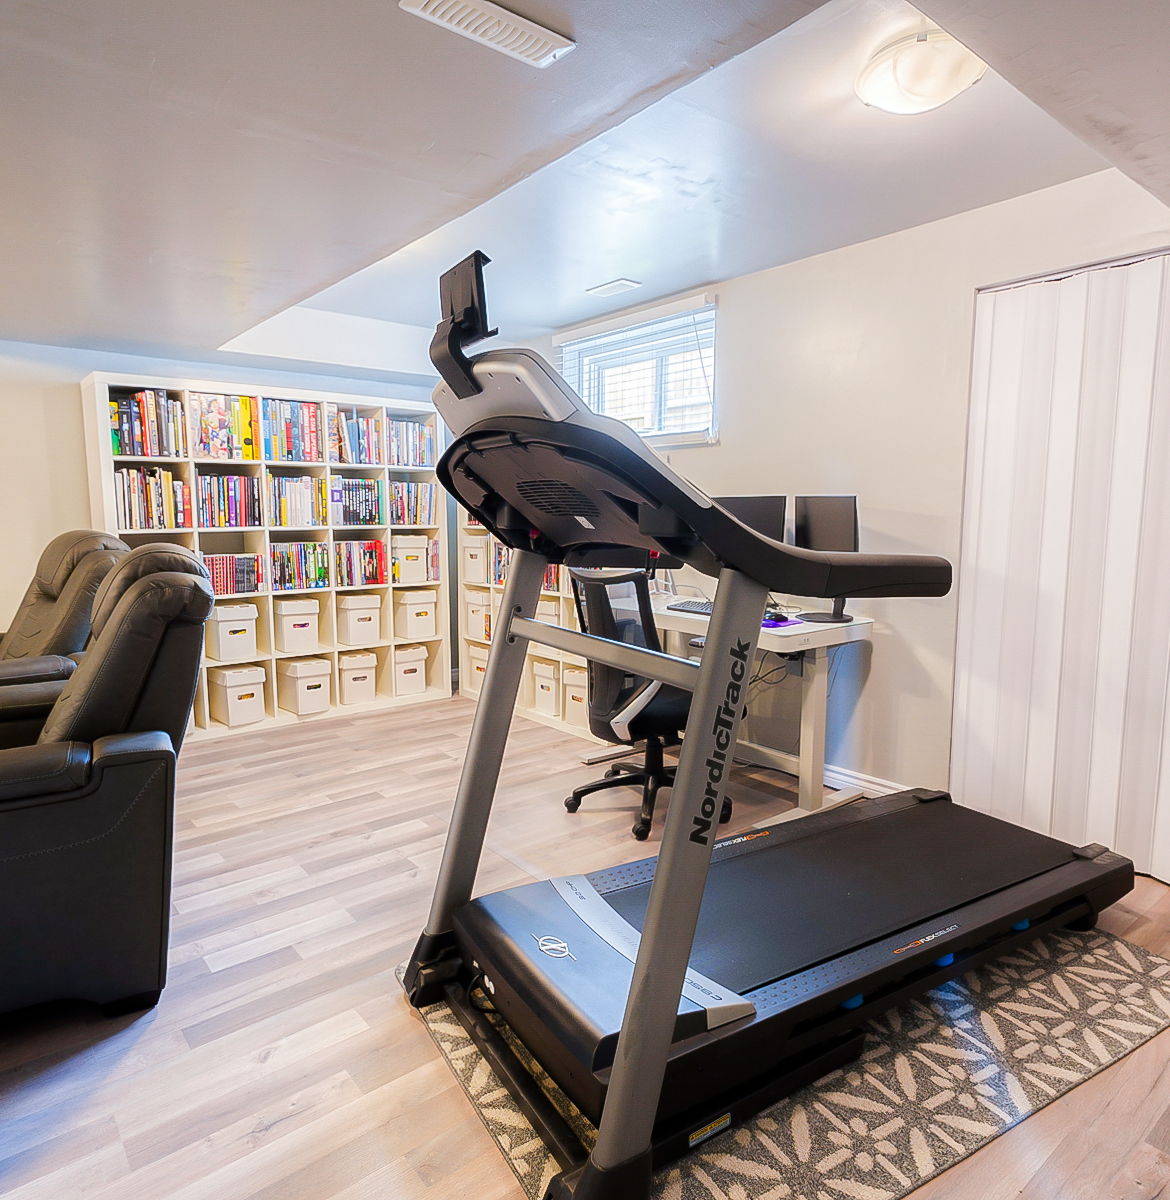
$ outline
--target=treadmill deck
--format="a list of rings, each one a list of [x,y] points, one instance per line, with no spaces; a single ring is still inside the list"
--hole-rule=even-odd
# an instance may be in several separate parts
[[[854,1031],[879,1012],[1053,929],[1088,922],[1132,888],[1133,864],[1102,846],[1077,848],[954,804],[944,794],[914,791],[857,802],[794,822],[725,839],[715,846],[691,961],[692,970],[752,1001],[756,1015],[710,1025],[704,1003],[682,997],[658,1115],[663,1120],[684,1109],[696,1091],[712,1096],[744,1086],[753,1077],[783,1074],[788,1065]],[[647,859],[594,873],[586,878],[595,895],[580,912],[546,880],[473,899],[454,913],[455,937],[469,984],[481,979],[497,1010],[548,1072],[591,1120],[601,1111],[633,971],[632,956],[587,920],[594,900],[637,928],[643,920],[655,859]]]
[[[817,836],[785,840],[768,829],[766,837],[744,844],[744,852],[714,861],[705,892],[691,960],[693,969],[743,994],[1072,861],[1072,847],[950,802],[923,804],[829,829]],[[641,929],[651,881],[611,889],[605,885],[606,871],[589,877],[608,903],[637,929]]]

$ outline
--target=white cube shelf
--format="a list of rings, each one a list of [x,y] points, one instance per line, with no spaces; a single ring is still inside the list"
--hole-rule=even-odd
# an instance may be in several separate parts
[[[367,702],[390,706],[449,695],[448,580],[427,580],[428,562],[434,557],[445,574],[447,506],[434,472],[444,430],[430,403],[202,380],[94,373],[82,383],[92,526],[116,532],[132,545],[169,540],[216,558],[217,609],[225,612],[207,626],[205,660],[194,706],[195,738],[223,733],[240,726],[212,714],[224,710],[221,692],[212,688],[210,672],[220,663],[254,664],[265,671],[247,727],[297,719],[297,714],[271,701],[280,679],[276,664],[291,656],[310,655],[328,662],[329,691],[341,696],[343,652],[378,650],[374,694]],[[170,455],[115,454],[111,438],[111,405],[148,390],[168,400],[167,414],[182,410],[187,444]],[[160,528],[134,527],[117,519],[116,472],[144,468],[168,473],[175,493],[186,493],[188,516]],[[241,489],[260,492],[260,517],[249,507],[249,524],[219,524],[199,496],[224,497],[199,482],[225,476],[242,480]],[[426,685],[422,692],[394,688],[392,649],[423,637],[427,640]],[[403,628],[395,628],[393,596],[416,590],[432,592],[432,621],[425,631],[404,613]],[[238,422],[191,420],[201,395],[241,405]],[[232,605],[254,607],[256,613],[250,636]],[[301,546],[282,554],[280,587],[274,591],[273,550]],[[316,631],[311,613],[289,612],[284,601],[316,604]],[[275,505],[290,487],[304,490],[304,503]],[[220,521],[238,516],[241,510],[219,503],[214,514]],[[416,484],[432,485],[432,505],[423,507]],[[346,576],[339,575],[336,549],[346,542]],[[412,455],[429,447],[427,462],[412,461]],[[292,528],[293,512],[304,518],[305,528]],[[231,590],[223,580],[238,581],[244,590]],[[286,516],[286,525],[273,521],[274,513]],[[401,584],[393,578],[396,555]],[[165,430],[173,441],[177,425]]]

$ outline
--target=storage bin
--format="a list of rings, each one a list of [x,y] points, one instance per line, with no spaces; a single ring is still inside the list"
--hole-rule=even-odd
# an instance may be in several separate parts
[[[351,652],[338,655],[340,704],[345,705],[373,701],[376,697],[376,674],[377,656],[371,652]]]
[[[466,618],[466,637],[473,639],[486,641],[490,639],[490,611],[487,594],[468,593],[465,600]]]
[[[391,541],[392,575],[393,582],[407,584],[426,583],[428,576],[428,563],[430,547],[430,539],[425,535],[392,535]]]
[[[484,584],[488,583],[489,542],[485,536],[464,540],[462,552],[462,577],[464,582]]]
[[[276,637],[276,646],[279,651],[289,653],[310,653],[319,650],[318,622],[319,604],[318,599],[276,599],[274,603]]]
[[[554,599],[541,599],[537,605],[535,619],[541,622],[551,624],[560,624],[559,602]]]
[[[266,716],[263,692],[266,675],[264,667],[252,665],[241,667],[215,667],[207,669],[209,707],[212,718],[230,727],[240,726],[262,720]]]
[[[532,664],[534,691],[534,708],[538,712],[551,717],[560,716],[559,669],[557,664],[541,660],[535,660]]]
[[[565,719],[569,724],[585,729],[589,728],[587,675],[586,669],[577,667],[565,667],[563,671],[565,710]]]
[[[330,708],[330,663],[323,659],[294,659],[277,661],[277,699],[280,707],[301,716],[322,712]]]
[[[394,687],[396,695],[413,695],[425,692],[427,687],[427,676],[426,669],[427,649],[423,646],[405,646],[394,649]]]
[[[338,642],[348,645],[369,645],[380,640],[379,608],[381,601],[377,594],[343,594],[338,597]]]
[[[487,666],[489,651],[487,647],[473,644],[469,644],[468,649],[469,671],[469,679],[464,683],[469,691],[477,692],[481,689]]]
[[[222,660],[236,661],[255,658],[257,654],[256,624],[258,615],[257,606],[250,604],[215,605],[209,615],[205,628],[205,650],[207,657]]]
[[[425,639],[436,636],[437,628],[436,606],[437,602],[437,590],[399,592],[395,594],[394,629],[395,638]]]

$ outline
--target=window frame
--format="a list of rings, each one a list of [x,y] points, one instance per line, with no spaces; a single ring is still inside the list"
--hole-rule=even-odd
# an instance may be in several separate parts
[[[564,372],[564,348],[566,344],[626,331],[641,326],[703,310],[710,310],[712,329],[712,359],[711,400],[709,422],[706,429],[674,432],[666,431],[643,433],[623,421],[649,444],[657,449],[718,444],[719,440],[717,370],[715,366],[718,334],[718,305],[716,296],[699,294],[649,309],[627,311],[603,322],[561,331],[552,338],[559,369]],[[630,363],[628,346],[621,350],[615,348],[607,365],[604,351],[580,366],[578,393],[592,412],[600,411],[594,404],[600,399],[602,387],[599,375],[605,367]],[[639,361],[653,361],[655,365],[654,415],[659,424],[663,424],[666,408],[666,363],[673,353],[697,349],[693,339],[680,332],[674,344],[657,348]]]

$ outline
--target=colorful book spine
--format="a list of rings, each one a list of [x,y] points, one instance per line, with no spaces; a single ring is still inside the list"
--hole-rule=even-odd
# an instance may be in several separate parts
[[[114,473],[114,493],[117,527],[123,531],[185,528],[190,526],[191,502],[189,485],[164,467],[118,467]]]
[[[360,586],[374,584],[384,584],[387,580],[387,561],[385,544],[381,539],[369,541],[342,541],[334,544],[337,587]]]
[[[390,486],[389,507],[390,524],[397,525],[431,526],[436,523],[435,515],[437,511],[436,492],[437,485],[426,483],[416,483],[393,481]]]
[[[263,590],[264,582],[262,556],[257,554],[201,554],[211,578],[212,588],[216,596],[225,596],[241,594],[254,594]]]
[[[270,548],[272,591],[308,590],[330,587],[330,569],[328,547],[325,543],[311,542],[277,543]]]
[[[434,464],[435,458],[434,432],[432,426],[422,422],[406,420],[390,421],[388,430],[390,455],[389,460],[392,465],[415,466],[429,466]]]

